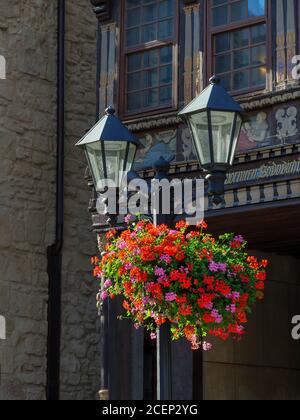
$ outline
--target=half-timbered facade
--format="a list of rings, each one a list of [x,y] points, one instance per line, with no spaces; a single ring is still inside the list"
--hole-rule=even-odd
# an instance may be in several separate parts
[[[179,110],[203,90],[212,74],[220,76],[223,85],[242,105],[248,117],[243,127],[234,166],[228,175],[223,203],[216,205],[206,198],[206,218],[213,233],[234,231],[245,236],[255,253],[270,259],[269,281],[264,302],[259,304],[251,318],[249,333],[241,343],[215,343],[215,349],[203,358],[203,399],[300,399],[300,344],[291,338],[291,320],[300,310],[300,222],[300,87],[297,70],[297,56],[300,52],[300,9],[297,0],[114,0],[108,1],[93,1],[99,21],[98,61],[99,65],[99,116],[108,105],[114,104],[121,118],[140,139],[144,146],[137,156],[135,167],[145,178],[151,176],[153,160],[159,154],[167,158],[174,156],[169,176],[200,177],[201,173],[189,131],[178,116]],[[120,323],[112,315],[111,341],[111,388],[113,398],[155,398],[155,351],[141,333],[136,333],[126,322]],[[189,349],[180,343],[173,346],[173,398],[178,399],[191,399],[192,361]],[[94,212],[93,221],[96,230],[100,222]]]

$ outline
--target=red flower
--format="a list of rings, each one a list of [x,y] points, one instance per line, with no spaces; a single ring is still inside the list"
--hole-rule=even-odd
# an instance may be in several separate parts
[[[189,305],[180,305],[179,308],[179,314],[185,316],[193,315],[192,314],[192,307]]]
[[[215,322],[215,318],[209,313],[205,313],[203,316],[203,320],[206,324],[213,323]]]
[[[258,272],[258,274],[257,272],[255,276],[256,280],[258,280],[263,282],[265,281],[267,277],[266,272]]]
[[[155,260],[156,258],[155,254],[150,246],[145,246],[141,248],[141,257],[142,261],[146,262],[150,262]]]
[[[174,257],[178,252],[178,248],[175,246],[166,246],[164,250],[164,253],[171,257]]]
[[[186,230],[188,228],[189,224],[185,221],[181,220],[183,221],[179,221],[176,225],[175,228],[179,230],[184,229]]]
[[[115,237],[116,237],[117,233],[118,232],[114,229],[110,230],[106,235],[106,239],[109,240]]]
[[[177,303],[182,304],[187,302],[187,296],[185,295],[181,297],[177,296],[176,301]]]
[[[131,308],[128,302],[129,301],[124,300],[123,303],[123,307],[126,311],[130,311]]]
[[[185,258],[185,254],[184,251],[179,251],[177,255],[175,255],[175,259],[180,262],[181,260],[182,262]]]
[[[230,286],[228,286],[225,282],[221,281],[217,281],[215,288],[215,291],[218,292],[224,296],[227,296],[231,294],[231,290]]]
[[[210,306],[212,302],[215,297],[215,295],[213,294],[203,294],[197,302],[199,307],[202,309],[210,309],[209,305]]]
[[[207,223],[203,220],[199,221],[197,224],[197,228],[207,229],[208,226]]]
[[[255,284],[255,288],[258,290],[264,290],[265,288],[265,283],[262,281],[260,281]]]
[[[215,279],[214,276],[206,276],[205,274],[203,282],[207,287],[208,291],[213,291],[214,289],[214,283]]]

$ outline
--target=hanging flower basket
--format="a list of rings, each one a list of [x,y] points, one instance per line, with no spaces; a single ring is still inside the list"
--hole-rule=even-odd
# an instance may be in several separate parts
[[[207,225],[203,220],[198,224],[196,230],[191,231],[185,222],[178,222],[175,229],[171,229],[164,225],[156,227],[147,221],[140,221],[136,223],[129,223],[128,229],[119,236],[112,230],[107,236],[106,253],[101,261],[94,257],[91,262],[95,265],[94,276],[102,279],[99,297],[102,300],[120,295],[124,297],[123,305],[128,317],[133,320],[136,328],[145,327],[155,340],[157,328],[166,322],[170,322],[172,335],[174,340],[184,337],[191,343],[194,350],[201,348],[208,351],[212,347],[208,340],[209,336],[214,336],[226,341],[231,336],[239,338],[244,334],[247,317],[256,301],[262,299],[265,286],[267,261],[260,261],[246,253],[246,243],[242,237],[231,234],[225,234],[216,239],[205,232]]]

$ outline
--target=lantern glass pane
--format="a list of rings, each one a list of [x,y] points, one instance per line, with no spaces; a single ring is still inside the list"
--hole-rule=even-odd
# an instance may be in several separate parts
[[[109,181],[113,181],[116,187],[119,187],[122,180],[122,175],[127,166],[125,160],[127,156],[127,147],[128,143],[119,141],[104,141],[105,149],[105,154],[107,173],[107,178]]]
[[[201,164],[204,165],[211,164],[212,162],[211,150],[209,137],[208,120],[207,111],[195,114],[189,116],[189,121],[193,135],[196,150]]]
[[[242,117],[239,115],[237,115],[236,129],[235,130],[234,136],[232,142],[232,146],[230,159],[229,164],[232,165],[233,165],[235,154],[239,137],[242,125]]]
[[[232,141],[231,137],[235,114],[234,112],[211,111],[211,124],[213,144],[214,158],[214,164],[225,164],[229,163],[230,159],[231,141]]]
[[[127,174],[130,170],[131,171],[134,161],[136,153],[136,149],[137,149],[136,145],[132,143],[130,143],[129,146],[128,155],[126,164],[125,171]]]
[[[102,191],[105,185],[103,181],[105,178],[103,163],[103,157],[101,147],[101,141],[92,143],[86,145],[86,152],[87,158],[89,165],[90,170],[93,177],[95,187],[98,192]]]

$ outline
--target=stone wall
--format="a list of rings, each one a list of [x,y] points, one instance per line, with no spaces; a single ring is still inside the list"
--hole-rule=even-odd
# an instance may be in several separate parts
[[[42,2],[38,0],[0,0],[0,52],[7,60],[7,79],[0,82],[0,314],[5,316],[7,323],[7,340],[0,340],[0,364],[1,370],[0,399],[44,399],[46,380],[47,318],[48,283],[46,250],[54,241],[55,223],[56,107],[56,44],[57,18],[56,1]],[[95,103],[96,21],[88,0],[67,1],[66,151],[65,191],[66,205],[65,214],[66,220],[63,256],[63,321],[61,351],[61,399],[94,399],[99,388],[99,367],[100,363],[95,296],[97,285],[91,282],[89,256],[95,252],[95,241],[89,229],[90,219],[87,209],[89,193],[83,179],[85,168],[85,158],[73,147],[76,141],[94,121]]]
[[[95,123],[96,95],[95,89],[96,77],[96,37],[97,21],[89,1],[85,0],[67,0],[67,43],[66,54],[67,58],[66,113],[65,188],[66,197],[65,206],[65,234],[63,256],[63,323],[62,334],[61,399],[95,399],[100,386],[100,339],[95,298],[97,290],[97,285],[90,275],[90,257],[96,253],[96,241],[90,229],[91,223],[90,215],[87,210],[90,197],[90,193],[84,180],[86,161],[84,154],[73,146],[87,130]]]
[[[46,248],[54,241],[55,173],[56,92],[56,15],[55,2],[0,0],[0,52],[7,60],[7,80],[0,80],[0,278],[0,313],[6,317],[7,325],[7,341],[0,341],[0,360],[1,370],[0,399],[45,399],[47,326],[47,294],[48,286]]]

